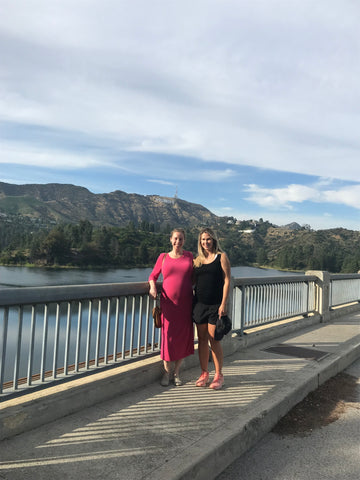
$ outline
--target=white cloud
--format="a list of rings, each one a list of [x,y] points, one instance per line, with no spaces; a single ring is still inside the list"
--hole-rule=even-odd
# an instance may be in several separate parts
[[[245,186],[246,191],[251,194],[246,199],[266,208],[277,208],[281,207],[291,209],[291,203],[300,203],[308,200],[315,201],[319,201],[319,192],[314,188],[301,185],[290,185],[284,188],[277,188],[273,189],[269,188],[263,188],[254,184]]]
[[[245,186],[245,190],[251,194],[246,199],[265,208],[283,208],[291,210],[294,203],[300,203],[307,202],[340,204],[349,206],[360,210],[360,185],[350,185],[335,189],[323,189],[329,184],[321,182],[313,186],[298,185],[293,184],[283,188],[264,188],[254,184]]]
[[[359,185],[355,185],[344,187],[340,189],[336,190],[328,190],[323,192],[323,196],[325,201],[332,203],[341,204],[360,209],[360,183]]]
[[[144,0],[100,3],[93,0],[50,2],[43,0],[3,0],[0,9],[1,56],[2,60],[0,121],[41,125],[99,136],[130,151],[178,154],[199,158],[351,180],[360,180],[358,113],[360,106],[360,66],[357,48],[359,37],[358,21],[360,5],[350,1],[320,0],[315,2],[308,0],[231,1],[221,2],[208,0],[173,2]],[[288,196],[302,195],[294,190]]]
[[[93,167],[104,167],[107,163],[94,157],[81,152],[75,153],[70,153],[66,150],[62,151],[54,149],[45,149],[27,145],[22,145],[5,142],[0,142],[1,151],[0,164],[16,164],[26,166],[32,166],[45,167],[51,169],[83,169]]]
[[[151,183],[155,183],[163,185],[168,185],[173,186],[176,184],[173,182],[161,180],[151,179],[146,180]]]

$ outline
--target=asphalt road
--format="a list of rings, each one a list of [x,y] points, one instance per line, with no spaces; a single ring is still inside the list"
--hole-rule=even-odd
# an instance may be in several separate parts
[[[234,462],[219,476],[216,480],[359,480],[360,476],[360,359],[328,383],[327,389],[319,389],[311,394],[285,417],[272,432],[268,434],[254,447]]]

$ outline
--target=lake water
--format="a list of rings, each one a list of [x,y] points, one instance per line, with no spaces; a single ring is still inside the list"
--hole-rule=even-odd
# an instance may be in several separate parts
[[[40,268],[18,267],[6,267],[0,266],[0,288],[7,288],[35,286],[77,285],[88,284],[113,283],[127,283],[147,281],[152,269],[148,268],[118,269],[90,270],[72,269],[52,269]],[[232,274],[233,278],[248,277],[273,276],[295,274],[292,272],[286,272],[270,269],[264,269],[244,266],[232,267]]]

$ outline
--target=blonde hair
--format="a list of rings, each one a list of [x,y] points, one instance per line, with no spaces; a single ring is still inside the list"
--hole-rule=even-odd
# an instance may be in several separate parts
[[[205,254],[203,248],[201,244],[201,238],[204,233],[206,233],[212,238],[213,242],[213,251],[215,254],[220,253],[224,252],[223,251],[220,246],[219,240],[218,240],[217,236],[213,230],[207,227],[202,229],[199,233],[198,238],[198,255],[195,260],[194,262],[194,266],[196,267],[200,267],[204,261],[205,257]]]

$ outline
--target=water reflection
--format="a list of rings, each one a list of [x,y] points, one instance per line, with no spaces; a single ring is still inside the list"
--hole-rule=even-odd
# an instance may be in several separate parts
[[[118,269],[98,269],[94,270],[88,269],[58,269],[19,267],[6,267],[0,266],[0,288],[7,288],[32,286],[77,285],[87,284],[140,282],[147,281],[152,269],[148,268]],[[232,276],[236,278],[243,277],[251,277],[272,276],[293,274],[293,272],[283,272],[271,269],[264,269],[244,266],[232,267]]]
[[[0,287],[11,288],[15,287],[36,286],[74,285],[108,283],[118,283],[146,281],[151,271],[151,268],[143,269],[85,269],[57,269],[39,268],[17,267],[0,267]]]

